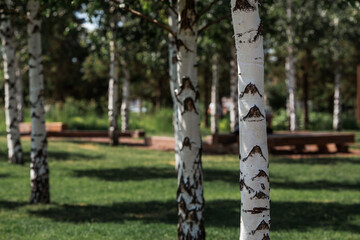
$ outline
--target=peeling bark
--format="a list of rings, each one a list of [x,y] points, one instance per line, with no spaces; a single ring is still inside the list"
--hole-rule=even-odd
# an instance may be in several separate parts
[[[240,166],[241,213],[240,234],[240,240],[269,239],[270,230],[270,197],[269,193],[270,189],[268,164],[269,164],[267,143],[265,115],[265,105],[263,96],[264,90],[264,60],[262,29],[262,24],[258,12],[258,0],[243,1],[237,0],[231,0],[233,27],[234,25],[235,40],[237,52],[238,81],[239,96],[238,94],[239,118]]]
[[[218,100],[219,102],[218,95],[218,84],[219,80],[218,67],[218,56],[216,53],[213,58],[212,65],[212,78],[211,97],[211,109],[210,107],[211,113],[211,133],[213,134],[218,133],[218,123],[217,119],[218,105]]]
[[[238,96],[238,76],[236,66],[236,49],[234,44],[232,44],[231,51],[231,55],[232,57],[230,63],[230,94],[232,105],[230,111],[230,124],[231,132],[235,132],[238,128],[238,123],[239,119],[238,112],[238,106],[237,102]]]
[[[175,144],[174,148],[175,152],[175,170],[177,171],[180,160],[179,149],[179,144],[181,140],[179,132],[179,124],[177,108],[178,102],[177,96],[175,95],[175,91],[178,87],[177,76],[177,60],[178,62],[177,53],[177,48],[176,41],[175,37],[171,34],[169,34],[169,76],[170,90],[172,98],[173,104],[173,122],[174,134]],[[171,10],[169,10],[169,19],[168,17],[170,28],[171,26],[172,31],[176,33],[178,28],[178,20],[176,14]],[[169,1],[173,9],[177,9],[177,4],[176,0]]]
[[[180,26],[177,33],[177,43],[178,51],[177,55],[178,87],[176,91],[176,96],[179,102],[177,110],[179,119],[179,135],[182,141],[177,143],[180,150],[180,158],[178,172],[178,189],[177,193],[178,213],[178,239],[184,240],[187,239],[205,239],[205,233],[203,213],[204,208],[202,165],[201,159],[202,153],[202,146],[200,132],[199,99],[196,56],[197,50],[196,40],[198,29],[196,14],[196,0],[178,0],[179,10],[178,18]]]
[[[36,0],[29,0],[27,4],[27,15],[29,20],[27,25],[29,57],[29,76],[31,123],[32,127],[31,132],[31,157],[30,170],[31,188],[30,203],[50,203],[49,182],[49,169],[47,159],[47,141],[45,125],[44,94],[44,87],[41,42],[41,36],[40,32],[41,26],[41,22],[39,10],[40,2]]]
[[[114,2],[110,1],[110,27],[111,28],[110,33],[110,40],[109,44],[110,54],[110,71],[108,103],[109,130],[109,134],[110,146],[114,146],[118,145],[119,141],[118,140],[119,136],[118,119],[118,91],[119,87],[118,72],[118,54],[116,44],[116,27],[117,21],[116,23],[115,9],[116,7]]]
[[[2,17],[0,32],[3,52],[4,76],[5,102],[5,112],[7,137],[8,153],[8,158],[11,163],[20,164],[24,164],[23,159],[22,148],[20,138],[20,134],[18,124],[17,106],[16,97],[16,53],[14,41],[14,33],[9,15],[2,14],[1,19]],[[6,3],[7,6],[10,10],[12,7],[12,0],[7,0]]]
[[[288,39],[288,43],[287,50],[288,54],[285,60],[286,60],[285,66],[287,86],[288,94],[287,107],[287,111],[289,115],[290,119],[290,130],[293,131],[297,130],[297,126],[296,105],[296,86],[295,67],[295,63],[293,43],[293,29],[291,24],[287,24],[286,34]],[[293,0],[287,0],[287,18],[289,22],[292,18],[292,4]]]

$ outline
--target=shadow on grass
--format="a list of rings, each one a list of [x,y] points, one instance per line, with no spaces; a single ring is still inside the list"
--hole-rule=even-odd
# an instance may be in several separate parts
[[[97,154],[88,154],[75,152],[61,151],[57,151],[51,150],[48,152],[48,156],[49,160],[61,161],[78,160],[92,160],[99,159],[103,158],[103,155]]]
[[[292,159],[286,158],[274,157],[270,159],[270,164],[272,163],[293,164],[300,164],[321,165],[328,165],[341,163],[360,164],[360,157],[339,157],[319,158],[310,158]]]
[[[161,222],[169,224],[176,224],[177,220],[177,210],[175,202],[167,202],[151,201],[149,202],[129,202],[115,203],[109,206],[91,205],[84,206],[74,205],[57,205],[49,209],[35,210],[30,210],[29,213],[39,217],[45,217],[55,221],[79,223],[84,222],[109,222],[140,221],[151,223]],[[272,230],[294,230],[305,231],[311,228],[319,228],[333,230],[337,230],[360,233],[360,226],[351,223],[352,219],[360,216],[360,204],[344,205],[336,203],[291,202],[273,202],[271,211],[272,219]],[[218,200],[207,202],[205,210],[205,224],[209,226],[231,228],[238,228],[239,224],[239,214],[240,202],[232,200]]]
[[[121,168],[81,170],[74,170],[72,174],[76,177],[89,177],[109,181],[140,181],[154,179],[176,179],[176,174],[173,169],[165,168],[143,167],[130,167],[128,168]],[[288,189],[311,190],[319,189],[328,190],[360,190],[360,183],[349,183],[326,181],[325,180],[304,182],[286,181],[275,176],[271,176],[271,187],[274,189]],[[204,181],[221,181],[236,185],[238,184],[239,175],[238,171],[206,169],[204,171]]]
[[[16,202],[10,201],[0,200],[0,209],[4,209],[13,210],[24,206],[30,204],[27,202]]]
[[[76,177],[90,177],[110,181],[129,181],[127,180],[139,181],[151,179],[176,179],[177,175],[172,168],[166,168],[144,167],[130,167],[126,168],[121,168],[99,169],[94,169],[74,170],[72,174]],[[232,183],[237,184],[239,176],[237,171],[215,170],[209,169],[204,171],[204,181],[224,181]]]
[[[10,176],[10,174],[0,174],[0,178],[5,178]]]

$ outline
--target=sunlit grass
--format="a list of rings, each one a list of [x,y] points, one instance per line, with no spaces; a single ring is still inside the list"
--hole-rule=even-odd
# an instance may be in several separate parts
[[[6,160],[6,146],[5,137],[0,137],[0,239],[176,239],[177,208],[175,200],[177,180],[173,165],[173,153],[123,147],[112,148],[106,145],[80,142],[63,142],[55,141],[49,143],[50,184],[51,188],[51,205],[28,205],[30,189],[29,182],[29,166],[28,162],[23,166],[10,165]],[[296,160],[273,156],[270,163],[272,210],[272,239],[297,240],[313,239],[318,240],[349,240],[360,239],[360,157],[311,159]],[[233,155],[210,156],[206,154],[203,158],[204,176],[204,187],[206,203],[205,220],[207,239],[237,239],[239,232],[240,193],[238,183],[239,165],[237,156]],[[23,144],[27,161],[29,160],[29,141],[24,139]]]

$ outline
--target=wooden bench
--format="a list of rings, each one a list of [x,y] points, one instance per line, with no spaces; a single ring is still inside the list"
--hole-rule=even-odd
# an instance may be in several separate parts
[[[46,123],[46,129],[47,133],[52,132],[61,132],[67,129],[67,125],[61,122],[52,122],[50,123]],[[19,126],[19,130],[21,135],[29,135],[31,132],[31,123],[20,123]]]
[[[279,146],[293,146],[297,152],[301,152],[305,149],[305,145],[317,145],[319,152],[324,153],[329,152],[326,144],[335,144],[338,152],[348,152],[348,145],[355,142],[355,138],[354,134],[348,133],[319,132],[298,132],[294,133],[286,132],[279,132],[281,133],[269,134],[268,137],[268,146],[270,151]],[[232,134],[214,134],[209,138],[205,139],[215,148],[223,148],[239,142],[239,136]]]

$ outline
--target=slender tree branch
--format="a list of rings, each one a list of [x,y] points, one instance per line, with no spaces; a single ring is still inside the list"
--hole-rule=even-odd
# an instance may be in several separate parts
[[[220,0],[213,0],[209,5],[200,11],[197,15],[197,19],[198,21],[201,17],[203,15],[209,11],[213,5],[219,1]]]
[[[224,20],[231,17],[231,14],[229,14],[218,18],[219,19],[215,19],[215,20],[210,22],[199,29],[198,34],[200,34],[206,29],[211,26]]]
[[[126,6],[120,6],[124,9],[132,14],[142,18],[147,21],[151,23],[153,23],[166,30],[167,31],[176,38],[176,33],[172,31],[172,30],[169,26],[162,23],[161,23],[155,19],[154,19],[150,17],[146,16],[139,12]]]

